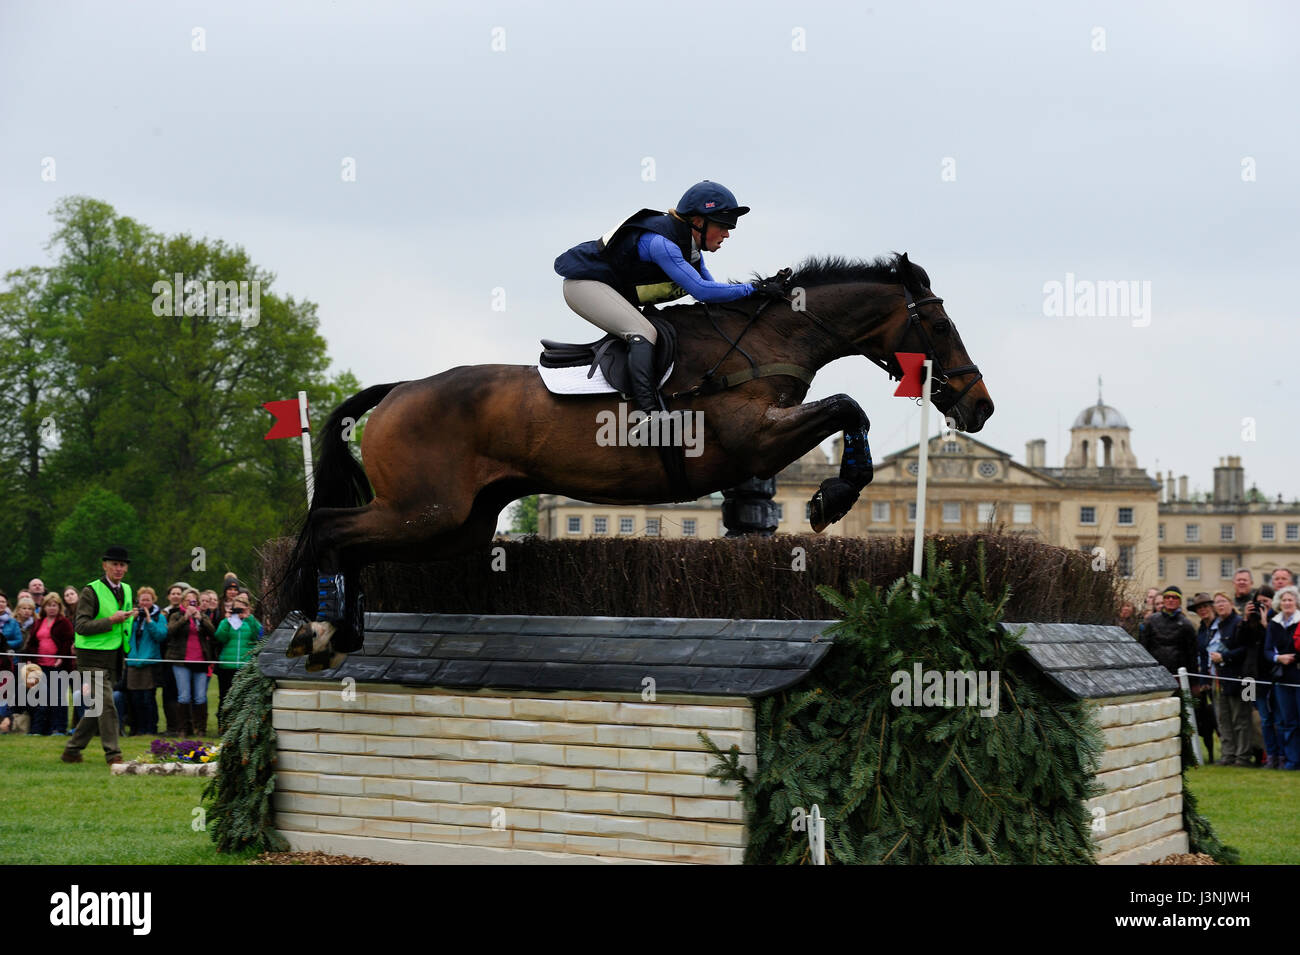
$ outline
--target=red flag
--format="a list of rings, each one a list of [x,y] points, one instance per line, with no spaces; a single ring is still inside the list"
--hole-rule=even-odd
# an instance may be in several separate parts
[[[265,435],[264,440],[269,440],[300,436],[301,428],[299,413],[299,403],[297,399],[288,399],[263,403],[263,407],[274,415],[276,419],[271,430]]]
[[[894,353],[902,371],[902,377],[894,394],[896,396],[919,398],[923,396],[923,383],[922,372],[926,355],[919,353]]]

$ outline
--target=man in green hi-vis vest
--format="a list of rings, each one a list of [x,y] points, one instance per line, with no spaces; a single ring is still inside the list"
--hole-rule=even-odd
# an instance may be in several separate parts
[[[126,548],[114,546],[108,548],[102,559],[103,576],[90,583],[80,592],[75,621],[75,654],[86,713],[79,722],[61,757],[64,762],[74,763],[83,761],[82,751],[98,731],[107,761],[112,764],[123,761],[118,742],[118,716],[111,695],[121,673],[125,656],[129,649],[131,622],[137,611],[132,608],[132,588],[122,582],[130,563]]]

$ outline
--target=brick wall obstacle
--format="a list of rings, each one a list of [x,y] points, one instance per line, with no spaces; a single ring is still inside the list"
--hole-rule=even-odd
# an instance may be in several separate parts
[[[273,720],[279,738],[275,801],[278,830],[295,850],[318,850],[409,863],[741,863],[747,840],[737,785],[707,776],[715,761],[697,735],[704,731],[720,748],[739,747],[742,765],[756,767],[753,700],[796,684],[821,662],[832,643],[819,635],[832,621],[806,621],[388,614],[369,614],[365,647],[337,670],[311,675],[283,653],[297,621],[290,618],[276,630],[258,660],[262,673],[276,680]],[[1062,624],[1030,624],[1023,639],[1036,666],[1065,693],[1094,701],[1107,746],[1097,779],[1106,792],[1092,801],[1099,862],[1136,863],[1187,850],[1182,826],[1178,699],[1174,680],[1119,628]]]

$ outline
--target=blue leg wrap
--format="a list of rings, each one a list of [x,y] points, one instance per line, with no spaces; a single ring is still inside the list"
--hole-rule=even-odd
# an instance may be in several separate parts
[[[840,478],[860,490],[871,482],[874,476],[874,469],[866,429],[854,432],[845,432],[840,473]]]
[[[336,622],[342,619],[345,604],[344,577],[341,573],[332,575],[319,575],[317,586],[317,603],[316,620]]]

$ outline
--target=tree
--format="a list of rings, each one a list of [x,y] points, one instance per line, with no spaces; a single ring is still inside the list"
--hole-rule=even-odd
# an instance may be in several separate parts
[[[539,496],[535,494],[519,499],[511,507],[512,533],[527,534],[538,534],[538,512]]]
[[[95,486],[86,492],[69,514],[55,528],[52,547],[41,563],[41,575],[52,592],[71,584],[79,588],[100,574],[102,556],[108,546],[125,546],[132,559],[132,577],[136,579],[152,570],[148,556],[142,554],[139,547],[141,526],[135,510],[113,492]]]
[[[133,580],[158,584],[181,575],[195,584],[215,586],[225,569],[249,578],[259,544],[286,531],[305,509],[301,449],[297,442],[262,440],[271,422],[261,404],[307,391],[316,423],[361,385],[348,371],[332,377],[314,303],[275,294],[273,274],[251,262],[243,249],[218,240],[158,234],[97,200],[72,196],[54,207],[53,267],[9,273],[0,301],[0,385],[7,419],[16,424],[0,441],[0,488],[16,506],[11,515],[23,539],[0,556],[0,571],[36,567],[49,543],[49,523],[76,507],[94,484],[130,505],[139,518],[140,563],[155,579],[143,581],[133,563]]]

